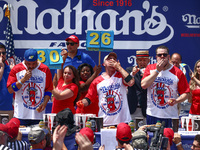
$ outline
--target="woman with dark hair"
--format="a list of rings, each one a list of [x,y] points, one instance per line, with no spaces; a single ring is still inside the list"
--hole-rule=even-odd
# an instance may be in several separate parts
[[[198,60],[195,64],[194,69],[194,73],[191,71],[190,75],[191,79],[189,84],[190,86],[190,94],[189,99],[188,99],[190,103],[192,103],[189,113],[189,116],[196,115],[200,115],[200,110],[199,112],[200,108],[200,60]]]
[[[79,98],[79,76],[77,71],[75,67],[70,65],[64,68],[63,72],[62,74],[62,69],[59,69],[57,73],[58,84],[56,88],[54,88],[52,92],[53,96],[53,100],[52,113],[57,113],[66,108],[68,108],[73,112],[71,113],[75,114],[75,109],[74,105]]]
[[[95,72],[93,72],[93,70],[92,66],[86,63],[81,64],[78,68],[78,73],[80,77],[80,91],[81,95],[79,99],[80,100],[82,100],[85,96],[87,93],[89,87],[92,81],[98,76],[101,71],[101,65],[98,66]],[[76,113],[85,113],[83,114],[89,113],[96,114],[97,116],[98,112],[98,101],[96,104],[94,103],[88,106],[81,109],[78,107],[77,106]],[[79,104],[82,101],[78,101]]]

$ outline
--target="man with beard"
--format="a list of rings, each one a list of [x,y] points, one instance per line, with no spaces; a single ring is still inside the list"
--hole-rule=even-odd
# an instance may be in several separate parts
[[[184,100],[188,98],[189,88],[186,78],[182,71],[176,67],[175,67],[169,63],[170,57],[169,53],[169,49],[165,46],[159,46],[156,50],[156,55],[157,63],[148,65],[146,69],[145,70],[141,83],[141,85],[143,89],[147,89],[147,124],[156,124],[157,121],[161,121],[159,122],[165,121],[165,126],[168,127],[172,127],[172,119],[174,118],[178,118],[178,113],[177,104],[184,101]],[[177,96],[179,92],[180,96]]]
[[[52,79],[51,73],[49,68],[45,65],[37,60],[38,59],[38,55],[36,50],[34,49],[29,49],[25,51],[24,56],[24,61],[21,63],[12,68],[8,78],[7,85],[9,93],[15,93],[14,109],[15,109],[14,113],[14,117],[19,119],[21,124],[27,126],[40,123],[38,122],[43,119],[43,114],[45,113],[45,109],[48,102],[51,97],[51,92],[53,88]]]

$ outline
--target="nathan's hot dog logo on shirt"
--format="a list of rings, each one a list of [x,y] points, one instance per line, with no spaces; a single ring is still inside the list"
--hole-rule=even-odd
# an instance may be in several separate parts
[[[28,83],[23,89],[22,96],[24,104],[24,106],[28,108],[29,109],[35,109],[39,106],[42,101],[42,95],[41,86],[40,88],[37,84],[33,83]]]
[[[45,81],[41,78],[43,77],[37,76],[33,76],[35,77],[31,77],[28,81],[24,82],[26,83],[22,88],[22,92],[21,94],[22,96],[24,108],[25,107],[29,109],[36,109],[43,101],[43,97],[42,92],[44,88],[42,85],[43,81]]]
[[[122,108],[123,102],[121,96],[122,95],[118,92],[117,91],[119,90],[114,91],[116,90],[108,90],[104,95],[100,106],[100,110],[101,108],[103,112],[108,115],[115,115],[120,112],[121,108]]]
[[[152,101],[155,106],[161,109],[167,108],[169,106],[167,102],[168,102],[168,101],[172,96],[171,92],[172,94],[172,92],[167,83],[172,83],[170,82],[157,82],[159,83],[155,83],[153,86],[153,88]]]

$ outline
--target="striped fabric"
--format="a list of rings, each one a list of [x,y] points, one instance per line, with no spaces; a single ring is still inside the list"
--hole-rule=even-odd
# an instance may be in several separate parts
[[[0,150],[13,150],[8,147],[0,144]]]
[[[8,142],[8,147],[9,147],[13,150],[29,150],[30,149],[30,145],[25,141],[17,141],[17,140],[13,142]]]

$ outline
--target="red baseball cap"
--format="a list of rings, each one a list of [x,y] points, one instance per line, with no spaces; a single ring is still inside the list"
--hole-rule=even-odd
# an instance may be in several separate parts
[[[17,137],[19,131],[20,121],[20,120],[16,118],[12,118],[6,125],[8,129],[8,132],[7,132],[11,138],[13,138]]]
[[[0,124],[0,131],[2,131],[8,133],[8,129],[6,125],[2,124]]]
[[[83,135],[86,135],[91,142],[93,143],[94,141],[94,134],[92,130],[93,129],[91,129],[87,127],[83,128],[82,128],[79,133]]]
[[[73,35],[69,36],[69,37],[65,39],[65,41],[72,40],[74,42],[79,44],[79,38],[77,36]]]
[[[131,130],[130,126],[125,123],[121,123],[117,125],[117,129],[116,136],[119,140],[124,141],[130,141],[132,137]]]
[[[165,128],[164,131],[164,135],[169,139],[170,145],[174,144],[172,143],[172,139],[174,138],[174,131],[170,128]]]

